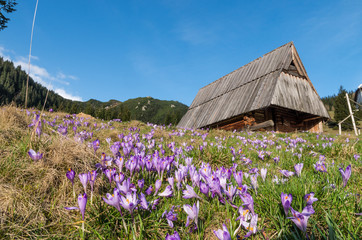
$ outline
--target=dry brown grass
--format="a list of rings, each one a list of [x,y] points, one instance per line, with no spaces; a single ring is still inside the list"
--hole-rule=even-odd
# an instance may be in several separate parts
[[[63,224],[72,222],[74,214],[69,212],[64,209],[65,206],[76,206],[77,202],[73,198],[71,182],[67,179],[65,175],[69,167],[73,168],[76,173],[76,179],[79,173],[87,172],[93,169],[95,163],[100,161],[95,156],[92,149],[87,148],[84,144],[80,144],[76,142],[71,138],[66,138],[62,136],[49,137],[50,133],[48,128],[42,131],[49,131],[40,140],[37,138],[30,144],[30,137],[31,131],[27,128],[32,119],[25,114],[13,106],[0,108],[0,151],[1,155],[0,162],[0,235],[4,234],[6,238],[15,239],[34,237],[34,232],[48,232],[47,228],[55,226],[60,227],[60,233],[66,233],[67,226]],[[36,163],[26,154],[31,146],[44,154],[43,158]],[[75,180],[75,193],[81,193],[83,188],[79,182]]]

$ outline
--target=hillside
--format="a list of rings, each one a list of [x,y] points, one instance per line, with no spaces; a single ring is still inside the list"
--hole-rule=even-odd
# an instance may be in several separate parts
[[[136,121],[126,122],[111,121],[107,122],[92,118],[87,119],[66,113],[46,113],[41,116],[41,126],[36,132],[38,111],[18,109],[14,107],[0,107],[0,235],[2,239],[203,239],[216,239],[218,228],[227,237],[218,239],[243,239],[247,235],[254,239],[359,239],[362,207],[360,199],[362,179],[361,141],[353,136],[319,135],[309,133],[237,132],[214,130],[189,130],[166,126],[157,126]],[[31,148],[35,153],[29,154]],[[171,234],[179,237],[171,238]]]
[[[48,98],[45,107],[47,110],[51,108],[55,111],[60,111],[76,113],[83,112],[92,116],[106,120],[116,119],[120,119],[124,121],[137,120],[159,124],[177,124],[178,122],[186,112],[188,107],[180,102],[160,100],[149,97],[130,99],[124,102],[112,99],[107,102],[103,102],[93,99],[83,102],[69,100],[62,97],[53,91],[49,91]],[[27,74],[19,67],[15,67],[13,63],[9,61],[5,61],[0,56],[0,106],[13,103],[17,106],[24,106]],[[29,90],[28,107],[33,107],[39,109],[43,106],[47,91],[45,87],[29,78]]]

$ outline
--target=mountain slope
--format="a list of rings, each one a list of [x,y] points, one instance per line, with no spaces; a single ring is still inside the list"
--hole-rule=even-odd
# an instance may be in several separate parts
[[[85,102],[74,101],[66,99],[57,94],[53,91],[49,91],[48,98],[45,106],[46,110],[51,108],[56,111],[62,111],[70,113],[76,113],[83,112],[102,119],[109,120],[118,118],[124,121],[133,120],[137,120],[159,124],[176,124],[186,112],[188,107],[180,102],[160,100],[149,97],[130,99],[124,102],[112,99],[107,102],[102,102],[95,99],[91,99]],[[5,60],[0,56],[0,105],[13,103],[18,106],[24,106],[27,74],[19,67],[15,67],[13,63]],[[47,92],[47,88],[36,82],[30,77],[29,84],[28,107],[42,108]]]

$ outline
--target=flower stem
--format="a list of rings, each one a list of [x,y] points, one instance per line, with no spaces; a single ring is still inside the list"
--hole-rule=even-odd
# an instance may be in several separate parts
[[[85,239],[84,230],[85,226],[83,225],[85,225],[83,220],[82,222],[82,229],[83,239]]]

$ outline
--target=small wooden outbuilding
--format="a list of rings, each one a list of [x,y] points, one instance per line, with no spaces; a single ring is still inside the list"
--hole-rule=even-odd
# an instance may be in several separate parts
[[[254,129],[258,126],[262,127],[266,130],[271,130],[285,132],[300,130],[315,132],[323,132],[322,121],[329,119],[330,117],[326,109],[309,78],[293,43],[294,42],[290,42],[249,63],[200,89],[187,112],[180,121],[178,126],[188,128],[219,128],[229,130],[235,129],[239,130],[244,128],[248,125],[254,125]]]

